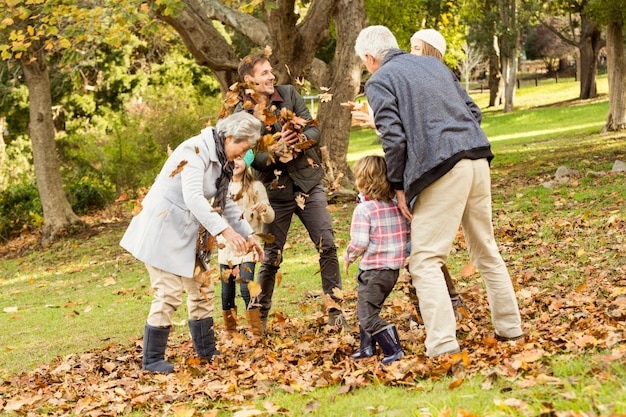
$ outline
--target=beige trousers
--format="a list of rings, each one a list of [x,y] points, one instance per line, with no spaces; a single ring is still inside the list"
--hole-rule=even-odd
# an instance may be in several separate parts
[[[154,297],[151,306],[147,321],[148,324],[155,327],[167,327],[171,326],[173,316],[182,302],[182,295],[183,291],[187,293],[187,299],[188,317],[192,320],[198,320],[207,318],[213,316],[214,286],[213,281],[209,279],[203,282],[196,277],[192,278],[185,278],[153,267],[147,264],[145,264],[150,276],[151,286],[154,292]]]
[[[473,160],[465,159],[460,161],[446,174],[419,194],[413,207],[413,220],[411,224],[411,250],[409,268],[419,301],[420,310],[426,329],[426,354],[431,357],[458,350],[459,346],[456,336],[456,320],[441,267],[446,263],[460,224],[463,230],[471,261],[481,274],[485,284],[494,327],[497,334],[507,337],[514,337],[522,334],[520,313],[511,279],[494,238],[492,218],[490,172],[487,159]]]

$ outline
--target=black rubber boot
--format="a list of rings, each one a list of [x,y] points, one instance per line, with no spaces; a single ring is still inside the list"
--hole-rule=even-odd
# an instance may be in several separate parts
[[[372,336],[381,347],[385,356],[381,361],[384,366],[404,356],[404,353],[400,345],[399,337],[395,325],[392,324],[386,327],[374,334]]]
[[[188,320],[191,335],[194,348],[199,357],[204,358],[210,361],[214,356],[219,354],[216,348],[215,338],[213,326],[214,322],[212,317],[199,320]]]
[[[163,373],[172,373],[174,368],[172,364],[164,360],[164,356],[168,338],[170,332],[170,328],[160,328],[151,326],[146,323],[144,330],[143,350],[142,369],[152,372]]]
[[[359,326],[360,332],[360,346],[359,350],[350,356],[354,359],[362,359],[371,357],[375,354],[376,342],[369,333],[366,332],[363,328]]]

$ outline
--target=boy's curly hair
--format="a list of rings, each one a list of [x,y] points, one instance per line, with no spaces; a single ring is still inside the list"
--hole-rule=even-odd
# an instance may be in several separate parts
[[[387,178],[387,168],[383,156],[369,155],[358,160],[353,167],[353,172],[355,176],[355,184],[358,190],[362,192],[368,197],[373,200],[386,201],[391,201],[394,196],[394,192]]]

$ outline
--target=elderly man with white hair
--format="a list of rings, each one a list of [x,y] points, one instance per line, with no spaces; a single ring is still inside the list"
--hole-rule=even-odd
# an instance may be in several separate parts
[[[355,43],[355,50],[372,75],[365,85],[365,93],[374,113],[376,127],[380,134],[388,168],[388,178],[394,187],[400,209],[411,222],[411,250],[409,267],[426,329],[426,355],[433,357],[461,351],[456,336],[456,322],[441,267],[446,263],[460,223],[463,229],[471,261],[481,273],[486,286],[496,338],[503,341],[517,339],[523,335],[519,310],[510,276],[498,248],[493,231],[489,164],[493,157],[488,139],[480,126],[482,115],[479,108],[460,85],[454,75],[438,58],[431,56],[415,56],[399,49],[395,36],[385,26],[371,26],[362,30]]]

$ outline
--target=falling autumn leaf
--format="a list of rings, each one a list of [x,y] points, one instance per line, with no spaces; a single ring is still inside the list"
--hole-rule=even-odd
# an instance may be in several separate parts
[[[249,281],[247,285],[248,285],[248,289],[251,297],[254,298],[258,296],[261,292],[261,287],[259,283],[255,281]]]
[[[181,172],[186,164],[189,162],[185,160],[182,160],[174,170],[170,173],[170,177],[174,178],[173,177]]]

